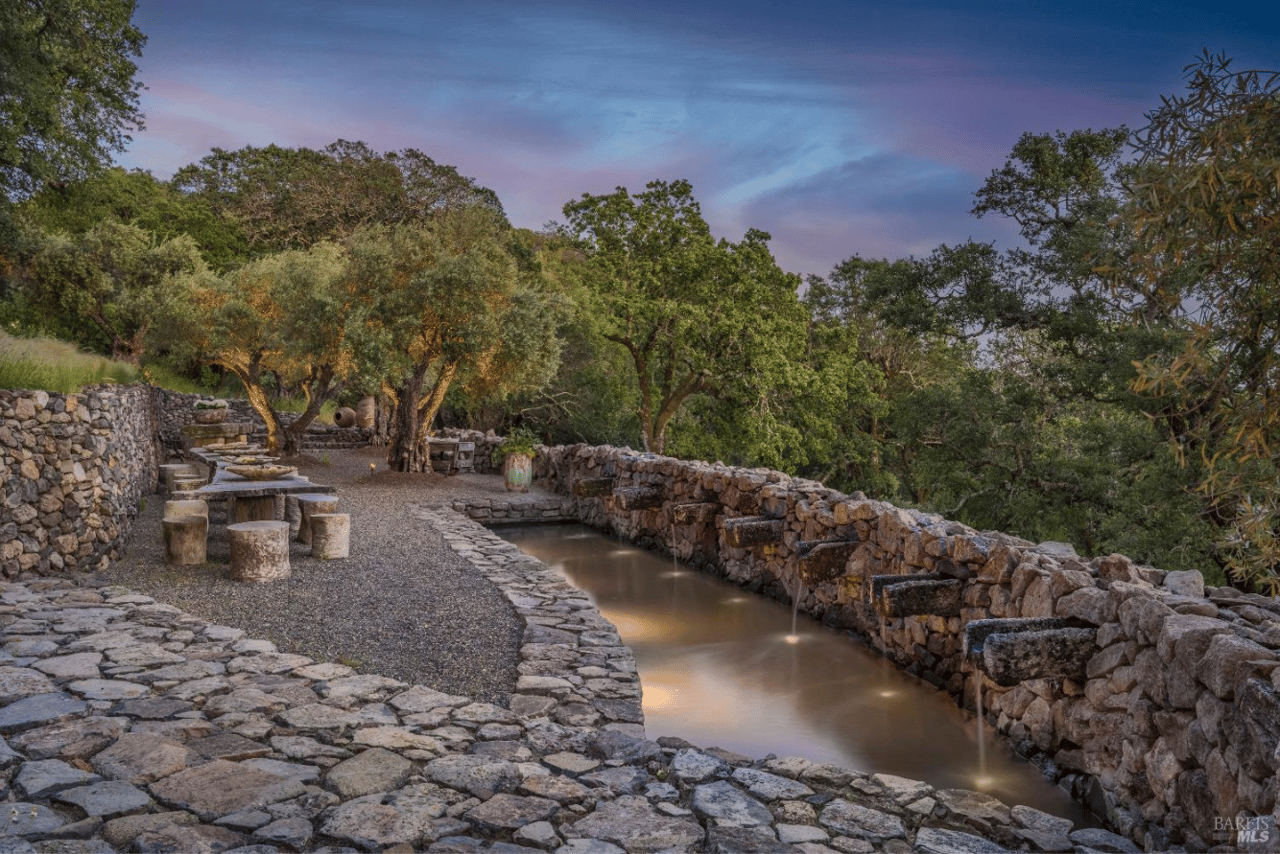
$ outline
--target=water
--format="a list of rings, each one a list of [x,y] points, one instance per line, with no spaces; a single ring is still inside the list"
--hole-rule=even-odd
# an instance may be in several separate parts
[[[574,585],[585,591],[635,654],[644,691],[643,705],[649,737],[674,734],[702,747],[717,746],[759,758],[768,753],[802,757],[863,771],[887,773],[926,781],[939,788],[964,788],[985,791],[1011,805],[1024,804],[1091,826],[1097,824],[1082,807],[955,707],[948,695],[904,673],[865,646],[802,615],[793,625],[794,610],[698,571],[668,565],[662,557],[616,541],[575,524],[498,529],[503,537],[564,574]]]

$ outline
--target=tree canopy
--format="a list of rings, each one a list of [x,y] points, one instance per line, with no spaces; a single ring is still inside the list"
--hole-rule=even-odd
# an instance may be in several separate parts
[[[140,56],[146,38],[131,22],[135,0],[9,0],[0,6],[0,195],[11,201],[26,197],[50,183],[78,180],[110,162],[112,153],[122,151],[129,140],[128,132],[143,126],[134,58]]]
[[[633,195],[621,186],[613,194],[583,197],[564,206],[569,232],[582,241],[590,270],[585,279],[606,340],[624,348],[631,358],[639,393],[639,417],[645,449],[661,453],[666,447],[668,425],[694,395],[725,396],[735,393],[761,400],[760,393],[784,371],[790,353],[802,347],[804,323],[797,296],[799,277],[780,271],[767,249],[768,233],[751,229],[738,244],[713,238],[688,181],[651,181],[643,192]]]

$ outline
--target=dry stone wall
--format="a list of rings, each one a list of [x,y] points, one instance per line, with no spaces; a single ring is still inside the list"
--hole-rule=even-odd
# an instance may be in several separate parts
[[[534,470],[540,486],[575,497],[582,521],[678,558],[755,591],[787,602],[797,595],[802,609],[830,626],[853,631],[903,667],[946,690],[971,709],[981,691],[987,719],[1010,737],[1018,750],[1149,851],[1180,845],[1196,852],[1221,843],[1249,845],[1230,828],[1274,828],[1280,775],[1280,601],[1205,585],[1199,572],[1164,572],[1115,555],[1086,560],[1064,543],[1033,543],[999,532],[981,532],[941,517],[835,491],[779,472],[676,460],[614,448],[577,445],[542,449]]]
[[[162,390],[157,390],[159,436],[168,456],[181,456],[185,444],[180,428],[193,422],[193,407],[196,402],[212,400],[211,396]],[[369,445],[373,438],[373,430],[359,427],[343,428],[316,421],[309,425],[304,435],[302,446],[304,451],[363,447]],[[246,399],[227,399],[229,411],[228,421],[254,424],[250,441],[265,442],[266,431],[264,422]],[[298,416],[293,413],[282,413],[281,418],[287,425]]]
[[[152,388],[138,385],[93,387],[79,394],[0,389],[0,571],[8,579],[100,568],[123,548],[141,497],[155,490],[161,454]]]

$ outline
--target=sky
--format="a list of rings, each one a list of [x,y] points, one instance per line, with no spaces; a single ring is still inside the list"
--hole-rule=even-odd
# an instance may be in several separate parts
[[[769,231],[778,264],[790,272],[824,274],[847,256],[902,258],[973,238],[1008,247],[1018,239],[1011,222],[970,215],[974,194],[1023,133],[1143,125],[1143,114],[1185,87],[1183,68],[1205,49],[1235,57],[1235,66],[1280,69],[1280,4],[1257,2],[966,0],[951,2],[692,0],[495,2],[484,0],[139,0],[134,22],[149,38],[138,68],[146,125],[116,162],[164,178],[212,150],[268,145],[319,148],[337,139],[361,140],[380,151],[417,148],[497,192],[513,224],[534,229],[562,217],[566,201],[624,186],[636,192],[651,180],[688,179],[715,234],[736,241],[751,227]]]

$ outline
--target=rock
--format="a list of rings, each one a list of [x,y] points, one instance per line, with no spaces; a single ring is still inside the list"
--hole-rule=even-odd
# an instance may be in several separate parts
[[[1001,801],[991,796],[975,791],[959,789],[939,790],[936,795],[939,802],[950,811],[959,815],[963,821],[976,819],[984,822],[1006,824],[1012,820],[1011,809]]]
[[[21,699],[35,695],[52,693],[56,691],[54,684],[46,674],[32,668],[3,666],[0,670],[0,706],[7,705]]]
[[[100,781],[100,776],[84,771],[58,759],[48,759],[25,762],[14,779],[14,783],[19,791],[29,798],[35,799],[47,797],[64,789]]]
[[[620,845],[627,852],[659,852],[668,849],[682,850],[704,838],[703,828],[691,818],[666,817],[659,813],[642,797],[623,795],[612,801],[602,804],[592,813],[561,829],[567,837],[584,837],[602,840]]]
[[[838,798],[825,805],[819,816],[819,823],[842,834],[874,842],[905,836],[905,828],[899,818],[890,814],[858,805],[843,799]]]
[[[920,781],[887,774],[873,774],[871,780],[885,789],[888,795],[899,805],[904,805],[918,800],[933,792],[933,787]]]
[[[152,813],[120,817],[106,822],[101,829],[101,836],[111,845],[119,849],[128,849],[134,839],[143,833],[157,830],[172,825],[189,825],[199,822],[196,817],[184,811]]]
[[[379,804],[376,799],[364,798],[350,801],[333,808],[326,816],[321,828],[323,834],[352,843],[365,850],[380,850],[398,845],[415,846],[432,828],[432,820],[427,814],[403,812],[391,806]]]
[[[590,773],[582,776],[581,780],[592,785],[604,787],[614,794],[633,794],[641,790],[652,778],[644,769],[628,766],[620,766]]]
[[[1077,845],[1084,846],[1100,851],[1115,854],[1141,854],[1141,850],[1132,842],[1114,833],[1098,828],[1083,828],[1069,833],[1070,840]]]
[[[305,851],[310,844],[314,832],[311,822],[304,818],[297,817],[277,820],[259,828],[252,833],[253,838],[271,844],[280,844],[294,851]]]
[[[703,818],[714,822],[716,826],[733,827],[769,826],[772,822],[772,814],[764,804],[745,794],[727,780],[697,786],[694,790],[691,806],[695,813]]]
[[[589,772],[599,767],[601,763],[597,760],[589,758],[581,754],[569,752],[557,752],[543,756],[542,760],[544,764],[553,769],[569,776],[576,777]]]
[[[779,841],[789,844],[794,844],[808,842],[825,842],[831,837],[828,833],[820,828],[812,825],[778,823],[775,828]]]
[[[94,756],[92,762],[94,769],[104,777],[138,785],[146,784],[183,770],[199,759],[198,754],[184,745],[155,735],[126,733],[112,745]]]
[[[480,756],[454,754],[433,760],[424,767],[423,774],[432,781],[464,791],[484,800],[498,793],[514,791],[520,783],[521,776],[515,765],[509,761]]]
[[[65,825],[66,821],[56,812],[43,805],[19,801],[3,803],[4,809],[0,815],[3,819],[3,826],[6,835],[14,837],[43,837],[56,831]],[[0,847],[4,844],[0,838]]]
[[[464,814],[465,818],[483,830],[492,831],[511,830],[533,822],[544,821],[556,813],[560,806],[555,801],[535,796],[523,796],[503,793],[493,796]]]
[[[0,734],[14,733],[30,728],[54,723],[84,713],[88,707],[85,702],[61,692],[54,692],[25,697],[12,702],[0,709]]]
[[[56,800],[80,807],[88,816],[111,817],[137,812],[151,805],[152,800],[146,793],[127,783],[116,781],[107,781],[65,790],[56,795]]]
[[[56,679],[88,679],[100,677],[100,670],[99,665],[103,658],[103,654],[96,652],[84,652],[67,655],[51,657],[33,663],[31,667]]]
[[[413,750],[428,751],[439,754],[444,752],[444,748],[437,739],[417,733],[406,727],[377,726],[358,729],[352,739],[352,743],[395,750]]]
[[[562,841],[550,821],[535,821],[516,829],[512,836],[513,840],[517,843],[548,851],[557,848]]]
[[[127,722],[126,718],[93,716],[84,718],[72,719],[36,729],[28,730],[13,738],[11,743],[30,759],[42,759],[51,758],[74,759],[91,756],[111,744],[120,737]]]
[[[231,732],[221,732],[214,735],[188,742],[187,746],[204,757],[212,759],[224,759],[230,761],[238,761],[267,755],[272,752],[270,746]]]
[[[546,774],[528,776],[521,782],[518,789],[521,793],[548,798],[563,804],[581,802],[593,797],[592,790],[574,780],[556,775]]]
[[[687,783],[697,783],[717,777],[727,776],[729,772],[729,765],[719,758],[695,749],[678,750],[670,762],[670,772],[677,780]]]
[[[1011,819],[1021,827],[1045,833],[1065,836],[1071,832],[1073,824],[1069,819],[1058,817],[1024,805],[1018,805],[1011,808]]]
[[[140,834],[133,842],[132,851],[138,854],[169,854],[173,852],[185,852],[189,854],[210,854],[240,848],[245,840],[240,834],[227,828],[204,824],[200,825],[172,825]]]
[[[569,840],[563,845],[556,849],[554,854],[626,854],[625,850],[603,839],[583,838]]]
[[[1174,594],[1197,598],[1203,598],[1205,594],[1205,582],[1202,574],[1196,570],[1186,570],[1182,571],[1168,571],[1161,585]]]
[[[716,826],[708,830],[708,851],[720,854],[791,854],[794,850],[790,845],[780,842],[773,830],[767,826],[736,827],[728,826]]]
[[[915,850],[921,854],[1005,854],[1009,849],[976,835],[958,831],[929,827],[922,827],[917,834],[915,842]]]
[[[752,794],[766,801],[789,799],[801,799],[814,795],[814,790],[806,785],[780,776],[756,769],[743,767],[735,769],[732,775],[733,779],[746,786]]]
[[[379,792],[386,792],[397,788],[405,782],[413,770],[412,762],[386,749],[375,747],[364,751],[332,767],[325,777],[325,785],[345,800]]]
[[[131,699],[145,695],[151,691],[148,687],[130,681],[95,678],[71,682],[66,687],[70,691],[92,701],[96,700],[103,701]]]
[[[1274,668],[1277,663],[1274,652],[1258,644],[1232,634],[1218,634],[1212,638],[1206,651],[1197,663],[1194,671],[1197,677],[1222,700],[1232,700],[1235,695],[1236,686],[1242,682],[1242,678],[1249,675],[1254,662]]]
[[[214,760],[208,763],[181,771],[150,785],[152,795],[161,802],[193,812],[207,822],[253,805],[269,804],[295,797],[304,793],[305,789],[297,780],[270,774],[226,760]]]

